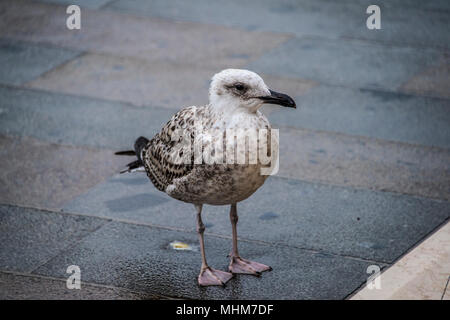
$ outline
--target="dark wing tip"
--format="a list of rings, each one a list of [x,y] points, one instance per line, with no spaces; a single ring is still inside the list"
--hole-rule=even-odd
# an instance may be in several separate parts
[[[121,155],[134,156],[136,155],[135,151],[131,150],[126,150],[128,151],[120,151],[113,153],[116,155]]]
[[[133,172],[135,170],[140,169],[138,168],[143,168],[143,164],[140,160],[136,160],[136,161],[131,162],[126,165],[127,167],[128,168],[123,170],[119,173]]]

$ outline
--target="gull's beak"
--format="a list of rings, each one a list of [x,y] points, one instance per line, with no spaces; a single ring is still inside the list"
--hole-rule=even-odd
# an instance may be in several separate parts
[[[289,96],[285,94],[276,92],[272,90],[269,90],[271,94],[270,96],[266,96],[260,97],[258,98],[267,103],[280,105],[282,106],[292,108],[296,108],[296,104],[294,100]]]

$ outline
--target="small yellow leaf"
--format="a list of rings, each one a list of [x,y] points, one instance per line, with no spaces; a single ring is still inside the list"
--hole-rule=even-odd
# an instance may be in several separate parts
[[[171,248],[177,250],[192,250],[192,247],[189,245],[185,243],[178,241],[174,241],[170,243]]]

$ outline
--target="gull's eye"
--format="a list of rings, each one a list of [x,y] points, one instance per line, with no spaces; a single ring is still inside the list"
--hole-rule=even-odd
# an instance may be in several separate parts
[[[239,91],[243,91],[245,90],[245,86],[243,84],[239,83],[237,85],[236,83],[234,87]]]

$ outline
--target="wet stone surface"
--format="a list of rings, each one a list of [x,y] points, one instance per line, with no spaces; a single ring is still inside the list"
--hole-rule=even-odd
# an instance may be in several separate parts
[[[134,292],[120,288],[108,287],[82,283],[82,290],[67,289],[65,279],[51,279],[34,275],[28,275],[0,272],[0,285],[2,289],[0,292],[0,299],[5,300],[15,299],[26,300],[130,300],[153,299],[158,299],[158,296]]]
[[[64,250],[75,245],[80,240],[87,235],[101,226],[108,222],[107,220],[82,216],[66,215],[34,209],[4,205],[0,205],[0,241],[2,244],[0,247],[0,269],[10,271],[30,272],[41,265],[47,262]]]
[[[318,253],[313,253],[293,248],[271,246],[240,242],[240,252],[242,256],[272,266],[274,271],[263,273],[261,277],[239,275],[229,281],[226,287],[199,287],[196,282],[200,266],[200,253],[196,251],[177,251],[170,248],[170,242],[177,240],[190,244],[197,244],[197,234],[113,222],[105,226],[84,239],[77,245],[35,271],[37,274],[63,277],[68,264],[79,265],[85,281],[112,285],[138,291],[175,297],[202,299],[341,299],[367,278],[365,272],[369,262]],[[205,243],[208,262],[212,267],[225,271],[229,262],[227,256],[231,245],[231,240],[205,235]]]

